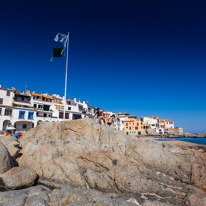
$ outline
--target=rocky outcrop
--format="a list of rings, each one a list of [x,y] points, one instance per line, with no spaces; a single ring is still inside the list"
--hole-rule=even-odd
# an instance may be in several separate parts
[[[27,189],[14,191],[4,192],[0,193],[0,205],[15,206],[15,205],[22,206],[29,206],[44,205],[57,206],[61,205],[76,206],[117,206],[115,205],[122,206],[137,206],[137,205],[129,201],[124,200],[119,198],[115,199],[112,199],[108,196],[96,190],[86,190],[82,189],[78,190],[71,187],[64,187],[60,189],[56,189],[52,191],[49,189],[42,186],[32,187]]]
[[[205,197],[205,191],[206,179],[206,173],[205,168],[206,158],[204,154],[200,154],[193,151],[187,151],[165,143],[157,142],[153,140],[136,139],[125,135],[120,131],[114,130],[108,126],[101,126],[89,118],[79,120],[57,123],[43,123],[27,132],[24,136],[21,141],[22,148],[21,153],[21,157],[17,158],[19,165],[24,165],[32,167],[39,176],[39,182],[49,186],[53,186],[57,187],[65,185],[69,185],[76,188],[89,189],[95,189],[106,193],[114,199],[120,197],[122,200],[122,194],[130,194],[128,201],[135,200],[142,205],[148,204],[171,205],[184,205],[186,200],[191,201],[193,195],[198,194],[194,197],[201,202]],[[196,186],[191,189],[186,188],[186,184],[192,184]],[[136,197],[141,197],[138,201]],[[199,190],[202,192],[199,196]],[[186,205],[192,205],[191,202]]]
[[[15,160],[17,157],[20,151],[20,144],[15,137],[11,136],[7,136],[5,137],[1,137],[0,140],[6,147],[10,154],[13,160]]]
[[[0,145],[0,189],[3,188],[7,190],[23,188],[28,187],[33,185],[37,179],[37,175],[35,171],[30,167],[12,167],[14,166],[13,161],[17,156],[20,150],[18,147],[19,147],[19,142],[16,141],[16,138],[12,137],[13,136],[8,136],[8,139],[4,138],[1,138]],[[13,156],[11,158],[10,151]],[[16,147],[18,151],[15,150]]]
[[[155,129],[147,129],[142,131],[142,135],[147,135],[158,136],[159,135],[156,131]]]
[[[13,167],[13,162],[11,157],[7,149],[4,144],[0,142],[0,174],[3,174],[4,173]]]
[[[37,175],[35,171],[30,167],[15,167],[2,174],[0,174],[0,187],[2,187],[8,190],[20,189],[21,188],[29,187],[33,185],[37,179]]]
[[[206,136],[206,134],[205,133],[199,134],[201,133],[197,134],[194,134],[187,132],[185,134],[184,132],[184,137],[187,138],[193,137],[194,138],[205,138]]]

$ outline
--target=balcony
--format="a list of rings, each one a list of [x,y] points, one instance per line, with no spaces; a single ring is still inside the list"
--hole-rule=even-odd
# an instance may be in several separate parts
[[[86,113],[87,110],[85,108],[79,107],[80,112],[81,111],[85,111]]]
[[[30,101],[26,101],[18,100],[14,99],[14,102],[17,102],[30,104]]]
[[[74,102],[66,102],[67,105],[75,106],[78,105]]]
[[[42,111],[44,109],[42,108],[35,108],[35,110],[39,110]]]
[[[37,98],[33,97],[34,102],[35,100],[40,101],[49,102],[47,103],[52,103],[52,99],[48,99],[43,97],[44,98]]]

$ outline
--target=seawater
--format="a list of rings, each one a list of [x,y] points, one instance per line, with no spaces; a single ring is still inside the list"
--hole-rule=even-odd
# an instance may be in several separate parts
[[[154,140],[161,141],[172,141],[177,140],[189,142],[203,145],[206,145],[206,138],[159,138]]]

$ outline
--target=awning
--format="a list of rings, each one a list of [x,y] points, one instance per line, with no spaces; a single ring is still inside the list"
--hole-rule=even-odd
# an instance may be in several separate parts
[[[43,97],[50,99],[54,99],[52,97],[44,96]]]
[[[35,112],[28,112],[32,114]]]
[[[42,96],[44,95],[38,94],[32,94],[32,96]]]
[[[25,111],[24,111],[20,111],[18,112],[25,113]]]
[[[12,118],[10,117],[8,117],[3,120],[12,120]]]

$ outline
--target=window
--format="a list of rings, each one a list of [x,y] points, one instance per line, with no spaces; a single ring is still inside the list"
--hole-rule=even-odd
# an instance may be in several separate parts
[[[139,123],[137,123],[137,126],[139,126]]]
[[[134,123],[133,124],[134,126]]]
[[[5,111],[4,115],[7,116],[11,116],[12,114],[12,110],[10,109],[5,109]]]
[[[43,108],[43,105],[38,105],[38,108]]]
[[[131,130],[131,127],[129,127],[129,130]]]
[[[19,119],[24,119],[25,111],[19,111]]]
[[[37,108],[37,106],[38,105],[34,104],[34,108]]]
[[[28,119],[33,119],[33,112],[29,112],[28,115]]]
[[[6,96],[10,96],[10,91],[7,91],[7,92]]]
[[[141,135],[141,132],[138,132],[138,135]]]
[[[128,123],[126,123],[126,126],[128,126]]]
[[[82,118],[81,115],[75,114],[73,114],[73,120],[80,119]]]
[[[68,110],[71,110],[71,107],[68,107]]]
[[[0,114],[1,116],[2,109],[1,107],[0,110]]]
[[[135,127],[135,130],[138,130],[138,127]]]
[[[3,104],[3,98],[0,98],[0,104]]]
[[[50,110],[50,106],[46,105],[43,105],[43,110],[45,111],[49,111]]]
[[[27,128],[27,124],[23,124],[22,127],[22,129],[26,129]]]
[[[126,127],[127,129],[129,128],[127,127]]]

